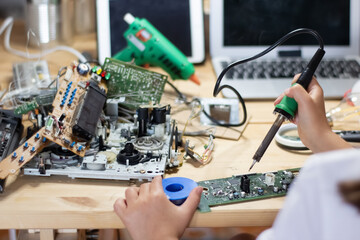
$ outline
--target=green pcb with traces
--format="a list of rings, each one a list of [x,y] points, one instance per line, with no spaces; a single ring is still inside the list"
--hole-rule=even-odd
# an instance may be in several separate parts
[[[290,185],[299,172],[299,168],[295,169],[281,170],[276,172],[260,173],[238,175],[227,178],[208,180],[198,182],[198,185],[203,187],[203,191],[200,203],[198,207],[201,212],[211,212],[210,207],[215,206],[254,200],[258,200],[282,196],[286,195]]]
[[[160,102],[164,89],[164,87],[168,77],[162,74],[148,70],[138,66],[110,58],[106,58],[102,69],[111,74],[107,82],[108,92],[107,94],[108,98],[121,99],[120,104],[123,104],[131,108],[136,109],[141,105],[148,104],[151,102],[156,104]]]

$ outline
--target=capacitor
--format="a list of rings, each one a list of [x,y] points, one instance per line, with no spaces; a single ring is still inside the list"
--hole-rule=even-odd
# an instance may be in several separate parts
[[[89,71],[90,70],[87,64],[83,63],[79,63],[77,67],[77,70],[80,75],[86,75]]]
[[[231,192],[228,196],[229,200],[233,200],[234,198],[234,194],[232,193]]]
[[[70,146],[71,148],[74,147],[74,146],[76,143],[77,142],[73,141]]]
[[[78,145],[77,151],[81,151],[83,148],[83,146],[82,145]]]
[[[258,193],[259,195],[263,195],[264,194],[264,190],[262,188],[258,188]]]
[[[33,153],[34,151],[35,153],[35,147],[33,146],[30,151]]]
[[[24,148],[28,148],[29,144],[28,146],[28,142],[25,142],[24,147]]]
[[[17,157],[17,153],[15,152],[14,151],[12,157],[15,158]]]
[[[37,133],[36,132],[35,139],[39,139],[40,137],[39,133]]]
[[[292,172],[291,171],[287,171],[286,175],[291,179],[295,178],[294,177]]]
[[[276,193],[278,193],[279,189],[277,186],[274,186],[273,191]]]
[[[39,113],[37,116],[37,122],[40,129],[43,125],[43,118],[42,114]]]
[[[237,199],[239,198],[239,193],[238,192],[234,192],[234,198]]]
[[[19,163],[22,163],[24,161],[24,157],[22,155],[19,160]]]
[[[246,193],[243,191],[240,193],[241,198],[245,198]]]
[[[63,114],[59,117],[59,122],[62,122],[66,116],[65,113],[61,113]]]
[[[47,137],[43,137],[42,142],[45,143],[47,139],[45,138]]]

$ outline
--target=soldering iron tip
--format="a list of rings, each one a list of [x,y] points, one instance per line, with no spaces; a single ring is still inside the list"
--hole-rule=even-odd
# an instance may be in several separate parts
[[[251,170],[257,161],[255,160],[253,160],[253,162],[249,169],[249,172]]]

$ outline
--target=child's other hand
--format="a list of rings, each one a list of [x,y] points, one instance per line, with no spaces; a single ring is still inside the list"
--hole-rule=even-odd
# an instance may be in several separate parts
[[[202,188],[198,187],[192,190],[186,201],[181,206],[177,206],[170,202],[163,190],[161,176],[156,176],[151,183],[144,183],[139,188],[133,187],[126,189],[125,195],[125,199],[120,198],[115,202],[114,207],[115,212],[121,219],[134,240],[153,239],[179,239],[190,222],[197,207],[200,201]]]

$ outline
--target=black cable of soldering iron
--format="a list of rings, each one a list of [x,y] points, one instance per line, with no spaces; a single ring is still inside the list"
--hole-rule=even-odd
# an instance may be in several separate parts
[[[228,85],[224,85],[220,87],[219,88],[222,79],[227,72],[232,68],[237,65],[245,63],[254,60],[263,56],[271,51],[292,37],[301,34],[310,34],[314,36],[317,40],[319,44],[320,49],[324,49],[324,44],[322,39],[320,35],[314,30],[306,28],[301,28],[293,31],[285,35],[272,45],[260,53],[252,57],[234,62],[227,66],[220,74],[215,85],[213,93],[213,96],[216,97],[221,90],[225,88],[230,88],[234,91],[237,92],[234,88]]]

